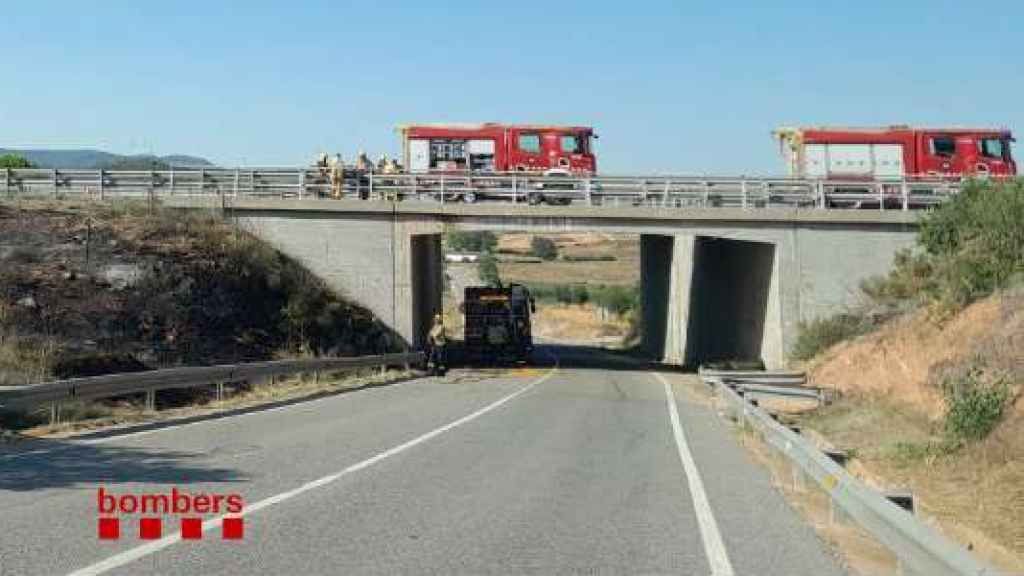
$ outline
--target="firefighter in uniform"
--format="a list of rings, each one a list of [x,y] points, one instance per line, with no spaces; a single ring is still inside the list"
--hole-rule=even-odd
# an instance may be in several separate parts
[[[332,198],[338,199],[342,197],[344,178],[344,166],[340,154],[336,154],[330,161],[330,171],[331,193]]]
[[[434,321],[427,338],[428,354],[428,362],[434,374],[443,375],[447,370],[447,335],[443,323],[442,315],[438,313],[434,317]]]

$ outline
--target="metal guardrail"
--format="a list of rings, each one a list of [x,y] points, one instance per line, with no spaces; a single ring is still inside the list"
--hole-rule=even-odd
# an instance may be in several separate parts
[[[828,399],[824,391],[818,388],[810,388],[797,385],[789,386],[760,384],[756,383],[740,383],[736,388],[745,394],[750,393],[754,394],[796,398],[806,398],[816,400],[820,405],[826,403]]]
[[[201,367],[187,367],[69,379],[32,385],[0,387],[0,408],[24,408],[48,403],[53,405],[72,400],[103,398],[147,392],[147,406],[152,407],[152,395],[159,390],[197,387],[307,372],[323,372],[372,367],[417,364],[423,361],[423,352],[414,352],[352,357],[299,359]]]
[[[748,382],[755,381],[763,383],[770,382],[789,382],[801,384],[806,383],[806,376],[804,372],[794,371],[774,371],[750,370],[735,371],[731,370],[710,370],[701,368],[700,375],[707,378],[722,378]]]
[[[788,459],[792,465],[814,480],[829,496],[835,504],[897,557],[903,574],[935,576],[954,575],[991,576],[999,573],[972,556],[962,547],[948,540],[901,508],[859,481],[803,437],[775,421],[769,414],[752,404],[722,382],[723,376],[742,381],[742,377],[719,373],[712,375],[702,372],[701,376],[706,382],[712,383],[736,413],[737,418],[755,428],[769,444]]]
[[[579,176],[520,173],[429,174],[411,173],[388,174],[346,169],[341,190],[343,196],[376,201],[429,200],[440,202],[495,200],[510,202],[661,207],[668,208],[711,207],[752,208],[778,207],[815,209],[875,207],[881,210],[922,208],[938,204],[957,192],[961,183],[956,178],[924,177],[884,180],[837,180],[766,177],[675,176],[671,175],[630,176],[603,175]],[[36,197],[157,198],[169,196],[312,198],[332,197],[330,177],[318,168],[207,168],[137,171],[38,169],[0,169],[0,193],[7,197]]]

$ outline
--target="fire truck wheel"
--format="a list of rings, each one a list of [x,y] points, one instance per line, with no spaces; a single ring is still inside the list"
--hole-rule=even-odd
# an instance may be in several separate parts
[[[475,203],[478,199],[475,192],[468,192],[463,195],[463,201],[469,203]]]
[[[544,199],[543,194],[533,192],[528,195],[528,204],[533,205],[537,205],[541,203]]]

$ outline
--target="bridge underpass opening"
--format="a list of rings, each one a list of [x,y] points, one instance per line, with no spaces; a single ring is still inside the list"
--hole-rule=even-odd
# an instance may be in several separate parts
[[[694,243],[693,268],[685,355],[688,364],[698,365],[703,363],[726,360],[761,360],[775,252],[773,244],[698,236]]]
[[[487,250],[479,244],[482,235],[484,243],[493,242],[492,250],[500,280],[506,285],[515,283],[527,286],[535,298],[537,311],[532,316],[532,333],[536,343],[582,348],[619,348],[632,345],[639,297],[639,235],[615,233],[523,231],[512,229],[491,232],[479,229],[464,230],[451,225],[446,235],[445,290],[446,325],[457,340],[463,338],[463,316],[459,309],[466,286],[480,286],[488,283],[487,272],[481,273],[482,264],[477,259]]]
[[[763,345],[770,322],[769,309],[775,260],[774,244],[697,235],[644,235],[641,240],[643,331],[643,350],[653,359],[695,367],[703,363],[727,360],[763,360]]]
[[[442,238],[441,234],[415,234],[410,237],[410,277],[412,305],[413,348],[419,349],[425,344],[426,336],[431,327],[434,315],[442,312],[442,303],[444,280]]]

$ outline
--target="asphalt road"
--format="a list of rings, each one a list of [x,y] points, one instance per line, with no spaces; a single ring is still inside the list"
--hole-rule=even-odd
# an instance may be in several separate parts
[[[561,366],[488,373],[454,372],[444,379],[420,379],[242,415],[208,420],[136,434],[48,443],[40,452],[0,452],[0,574],[241,574],[419,574],[688,574],[827,575],[843,573],[822,543],[770,485],[767,473],[750,460],[725,423],[685,388],[696,385],[691,377],[657,373],[582,351],[551,349]],[[165,515],[162,539],[139,540],[138,515],[122,516],[120,540],[99,540],[97,488],[120,495],[168,494],[173,486],[190,493],[240,494],[245,502],[243,539],[222,540],[218,516],[207,513],[202,540],[179,540],[177,516]]]

